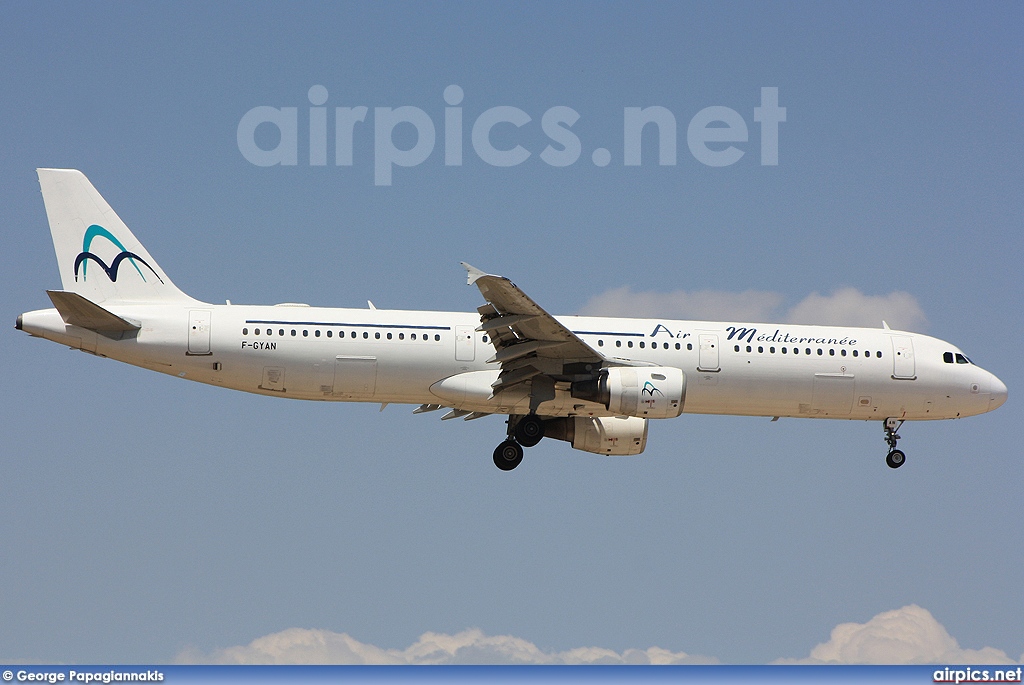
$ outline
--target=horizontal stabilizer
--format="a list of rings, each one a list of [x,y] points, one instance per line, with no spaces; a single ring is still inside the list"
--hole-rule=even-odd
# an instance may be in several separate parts
[[[52,291],[48,290],[47,293],[65,323],[120,339],[124,333],[139,330],[142,326],[126,320],[116,315],[76,293],[65,291]]]

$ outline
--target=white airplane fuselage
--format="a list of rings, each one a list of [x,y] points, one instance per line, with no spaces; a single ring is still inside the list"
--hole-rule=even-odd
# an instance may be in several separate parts
[[[525,414],[529,409],[529,390],[522,386],[493,394],[490,385],[498,378],[498,366],[487,361],[495,351],[478,328],[480,317],[472,313],[279,306],[209,305],[197,302],[193,305],[111,305],[112,313],[144,324],[135,336],[119,340],[65,323],[55,308],[23,313],[20,326],[28,333],[118,361],[199,382],[263,395],[310,400],[441,405],[475,412]],[[564,316],[557,319],[595,349],[611,357],[682,369],[687,381],[682,412],[691,413],[868,420],[891,417],[910,420],[950,419],[985,413],[1003,404],[1007,390],[998,377],[967,361],[958,348],[934,337],[894,330],[797,325]],[[605,406],[571,397],[568,384],[560,384],[555,397],[539,406],[545,416],[613,416]]]
[[[16,328],[70,347],[189,380],[269,396],[310,400],[416,404],[418,413],[448,408],[443,418],[475,419],[492,414],[507,414],[506,439],[493,452],[496,467],[511,471],[523,460],[523,450],[546,437],[570,442],[575,449],[603,455],[636,455],[645,449],[649,421],[693,413],[883,421],[889,467],[898,468],[906,457],[896,446],[901,421],[958,418],[994,410],[1006,400],[1006,387],[948,343],[928,336],[888,329],[566,316],[553,317],[510,280],[464,264],[469,283],[477,286],[485,302],[475,313],[321,308],[291,303],[273,306],[212,305],[195,300],[177,288],[148,251],[81,172],[70,169],[38,169],[38,173],[63,289],[46,291],[55,307],[19,315]]]

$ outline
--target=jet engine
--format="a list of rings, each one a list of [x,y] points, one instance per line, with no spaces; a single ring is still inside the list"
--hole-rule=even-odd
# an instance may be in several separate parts
[[[645,449],[648,429],[648,421],[642,418],[625,416],[609,417],[590,417],[577,416],[545,420],[545,436],[570,442],[573,448],[583,451],[610,456],[627,456],[640,454]]]
[[[617,414],[643,418],[670,418],[678,416],[682,412],[686,389],[685,376],[681,369],[670,367],[613,367],[602,370],[596,379],[574,382],[571,387],[571,397],[599,403]]]

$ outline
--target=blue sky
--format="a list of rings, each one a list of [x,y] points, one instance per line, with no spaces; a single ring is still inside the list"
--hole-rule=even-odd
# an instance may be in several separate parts
[[[0,660],[162,661],[244,645],[292,629],[328,630],[383,650],[406,650],[426,632],[517,637],[552,655],[576,648],[666,650],[745,664],[806,657],[836,627],[916,605],[966,649],[993,648],[1017,660],[1024,650],[1019,363],[1021,304],[1024,11],[1018,3],[957,4],[677,3],[439,4],[71,4],[55,9],[8,2],[0,11],[0,207],[7,254],[0,299],[12,326],[0,340],[9,369],[0,405],[5,440],[0,469]],[[60,284],[34,169],[43,166],[82,169],[180,288],[201,300],[238,303],[307,302],[318,305],[469,311],[481,304],[458,261],[511,277],[549,311],[568,314],[620,303],[659,307],[666,316],[709,301],[728,319],[740,304],[762,301],[764,317],[826,316],[847,291],[859,316],[891,312],[919,330],[952,342],[1008,384],[1011,399],[998,412],[962,421],[908,425],[902,432],[909,463],[897,473],[886,468],[880,425],[689,416],[654,424],[644,456],[607,460],[546,441],[511,475],[494,470],[489,453],[504,431],[500,421],[444,422],[397,407],[287,402],[190,384],[46,344],[12,329],[18,312],[50,306],[43,291]],[[374,108],[422,109],[435,126],[438,141],[423,163],[394,169],[391,186],[375,185]],[[237,142],[239,121],[256,106],[298,109],[298,164],[261,167],[246,161]],[[309,165],[309,89],[325,87],[332,154],[334,107],[368,107],[366,120],[354,128],[352,166]],[[730,107],[750,132],[736,164],[703,165],[687,148],[687,124],[706,107]],[[641,166],[624,165],[623,109],[654,106],[670,110],[677,123],[677,163],[659,166],[656,137],[644,134]],[[494,167],[471,144],[471,126],[484,111],[501,105],[522,109],[530,123],[495,127],[490,140],[500,149],[522,145],[531,155],[518,166]],[[553,107],[573,108],[582,154],[568,167],[545,163],[542,115]],[[753,116],[764,87],[774,87],[788,115],[779,128],[778,165],[761,165],[761,131]],[[463,165],[445,165],[444,90],[453,83],[463,89]],[[416,144],[410,124],[394,129],[396,146]],[[271,148],[277,134],[263,126],[255,140]],[[591,161],[598,147],[610,151],[607,167]]]

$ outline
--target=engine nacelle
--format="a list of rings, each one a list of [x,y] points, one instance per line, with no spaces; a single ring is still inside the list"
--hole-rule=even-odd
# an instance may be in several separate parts
[[[627,456],[640,454],[645,449],[648,429],[648,421],[642,418],[625,416],[611,417],[588,417],[576,416],[545,421],[545,433],[546,437],[569,441],[574,449],[610,456]]]
[[[685,376],[681,369],[670,367],[614,367],[602,370],[598,379],[573,383],[571,389],[572,397],[600,403],[616,414],[645,418],[674,418],[682,412],[686,389]]]

